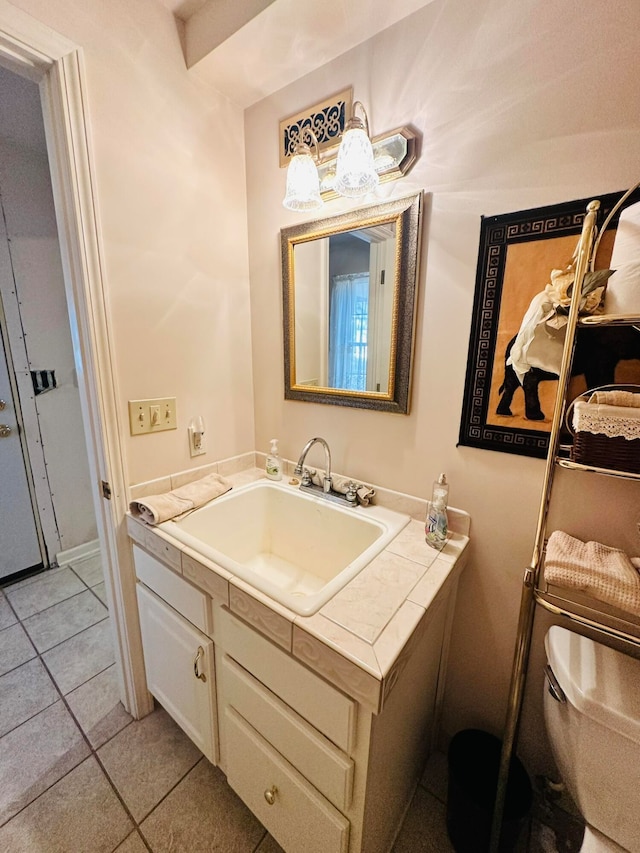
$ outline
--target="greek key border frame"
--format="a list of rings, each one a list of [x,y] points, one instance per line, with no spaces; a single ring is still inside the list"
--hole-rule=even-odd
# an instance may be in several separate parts
[[[486,424],[487,418],[507,250],[510,243],[542,240],[563,236],[580,234],[588,203],[595,197],[600,201],[599,220],[601,224],[623,193],[619,192],[586,198],[545,207],[481,218],[479,252],[465,383],[458,445],[542,458],[546,458],[549,444],[549,432]],[[640,200],[640,193],[634,193],[628,203]],[[617,228],[617,215],[608,227]]]

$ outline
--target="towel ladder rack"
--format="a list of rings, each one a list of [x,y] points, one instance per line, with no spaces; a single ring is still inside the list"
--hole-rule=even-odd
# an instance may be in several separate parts
[[[606,228],[627,200],[640,186],[639,182],[626,192],[613,207],[598,234],[597,217],[601,202],[594,200],[588,204],[577,249],[573,294],[568,317],[556,396],[532,559],[524,574],[516,639],[496,796],[492,824],[489,853],[498,853],[509,770],[517,736],[531,647],[535,612],[537,605],[552,613],[612,638],[640,648],[640,623],[636,626],[616,618],[607,617],[601,612],[545,591],[540,587],[547,521],[555,471],[559,467],[590,471],[597,474],[621,477],[628,479],[640,479],[640,475],[577,464],[559,456],[561,434],[565,413],[575,346],[576,328],[580,325],[579,308],[585,275],[589,268],[593,269],[598,245]],[[640,326],[640,316],[611,317],[610,325],[627,325]],[[608,319],[600,315],[595,323],[605,325]],[[595,616],[589,616],[584,611],[590,609]]]

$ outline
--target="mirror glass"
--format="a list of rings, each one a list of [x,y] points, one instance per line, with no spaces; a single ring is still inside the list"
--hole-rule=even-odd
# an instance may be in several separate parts
[[[420,194],[330,218],[282,230],[285,382],[285,398],[408,413],[410,377],[420,226],[421,198]]]

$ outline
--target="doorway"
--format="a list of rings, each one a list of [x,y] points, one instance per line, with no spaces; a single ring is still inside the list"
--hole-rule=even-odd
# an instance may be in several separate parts
[[[0,327],[3,359],[0,365],[0,399],[4,400],[0,461],[3,484],[0,536],[8,545],[0,556],[0,580],[4,582],[75,560],[99,555],[99,549],[79,391],[75,372],[73,346],[64,282],[39,89],[36,84],[0,67]]]
[[[85,82],[80,47],[15,6],[0,1],[0,65],[37,84],[41,99],[69,311],[73,313],[74,352],[91,477],[91,491],[105,575],[106,595],[112,619],[120,693],[124,707],[135,717],[142,717],[153,709],[152,699],[146,688],[135,592],[135,576],[130,547],[122,522],[127,509],[127,477],[119,430],[117,400],[108,313],[104,297],[105,285],[100,234],[97,222],[98,205],[90,151]]]

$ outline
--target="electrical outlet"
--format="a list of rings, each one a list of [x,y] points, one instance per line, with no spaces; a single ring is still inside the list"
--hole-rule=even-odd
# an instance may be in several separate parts
[[[177,429],[176,404],[176,397],[141,400],[133,400],[128,402],[129,409],[130,435],[137,435],[168,430]]]

